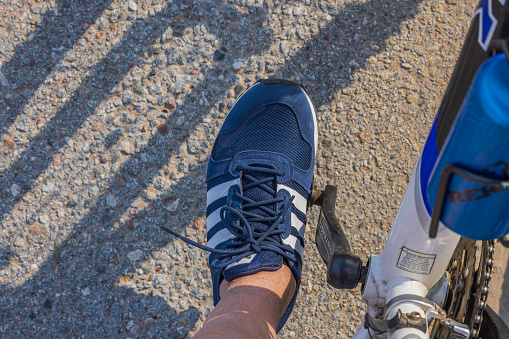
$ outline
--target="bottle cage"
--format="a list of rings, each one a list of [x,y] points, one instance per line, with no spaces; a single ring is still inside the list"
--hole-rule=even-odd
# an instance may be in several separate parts
[[[429,237],[432,238],[436,237],[438,230],[439,222],[442,217],[442,213],[444,209],[447,196],[447,192],[451,175],[455,174],[465,179],[470,181],[503,189],[509,189],[509,181],[499,180],[461,167],[453,164],[449,164],[444,167],[441,175],[437,192],[435,207],[433,210],[431,222],[429,230]]]
[[[506,60],[509,65],[509,44],[508,40],[504,39],[498,39],[493,41],[490,45],[489,49],[491,53],[492,56],[501,52],[505,54]]]

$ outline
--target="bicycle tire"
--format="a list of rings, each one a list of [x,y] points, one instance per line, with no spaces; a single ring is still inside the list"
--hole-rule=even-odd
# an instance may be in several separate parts
[[[483,320],[480,327],[479,336],[480,339],[496,339],[509,338],[509,329],[502,319],[496,313],[488,304],[484,311]]]

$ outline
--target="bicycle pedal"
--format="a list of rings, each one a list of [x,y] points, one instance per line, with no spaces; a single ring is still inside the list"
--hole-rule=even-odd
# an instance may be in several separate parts
[[[327,267],[327,282],[332,286],[339,289],[352,289],[356,287],[360,281],[363,285],[367,274],[367,268],[362,265],[362,260],[358,257],[352,254],[350,243],[335,214],[335,206],[337,194],[337,186],[327,185],[324,191],[313,188],[313,193],[310,199],[315,205],[321,206],[318,221],[315,242],[318,250]]]

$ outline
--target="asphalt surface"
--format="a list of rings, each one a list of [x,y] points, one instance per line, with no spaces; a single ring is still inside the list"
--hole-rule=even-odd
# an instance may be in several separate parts
[[[315,180],[321,188],[329,182],[338,185],[338,216],[352,242],[352,248],[363,260],[380,253],[452,71],[477,2],[470,0],[300,1],[242,0],[192,1],[0,0],[0,305],[0,337],[19,338],[189,337],[198,330],[213,306],[207,254],[161,232],[158,226],[164,225],[204,243],[206,201],[205,176],[207,157],[225,114],[238,95],[261,78],[279,77],[303,83],[316,107],[320,133]],[[306,254],[301,289],[294,312],[279,337],[346,338],[353,334],[365,312],[359,291],[336,291],[326,285],[324,267],[313,243],[317,211],[312,211],[306,230]],[[502,257],[492,284],[504,287],[507,257]],[[491,299],[495,305],[497,297],[493,286]]]

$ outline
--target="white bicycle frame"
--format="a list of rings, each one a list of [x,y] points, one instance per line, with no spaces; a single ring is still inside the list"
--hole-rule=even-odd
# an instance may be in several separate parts
[[[418,312],[423,319],[427,319],[426,306],[418,303],[412,298],[398,303],[396,307],[386,309],[386,305],[390,303],[395,297],[408,296],[426,297],[431,288],[437,284],[443,276],[461,236],[446,228],[441,222],[436,238],[430,239],[428,235],[431,218],[426,211],[419,187],[420,182],[419,177],[421,162],[420,159],[410,181],[382,254],[370,258],[369,271],[362,296],[364,301],[367,305],[367,312],[373,315],[384,314],[383,319],[390,319],[395,316],[398,310],[404,313]],[[409,338],[429,338],[429,331],[425,333],[415,328],[409,328],[399,329],[387,335],[378,336],[371,330],[365,329],[363,323],[354,337],[355,339],[384,338],[398,339]],[[444,302],[447,291],[447,284],[445,283],[438,287],[430,299],[439,305]]]
[[[446,270],[461,236],[446,228],[440,221],[437,235],[433,239],[428,236],[431,222],[431,218],[425,206],[421,184],[421,167],[426,159],[421,155],[408,186],[382,254],[370,258],[369,269],[363,291],[362,297],[367,306],[367,312],[373,316],[380,316],[384,319],[392,319],[397,313],[412,314],[415,319],[426,319],[426,334],[421,329],[406,327],[378,335],[371,329],[366,329],[363,322],[353,338],[357,339],[386,338],[394,339],[429,338],[429,323],[432,318],[440,318],[443,322],[446,315],[437,313],[443,305],[447,294],[448,284]],[[486,59],[478,56],[487,51],[490,41],[501,34],[501,26],[509,21],[509,1],[501,0],[481,0],[475,14],[459,60],[441,106],[442,110],[453,111],[450,106],[461,105],[466,89],[461,96],[462,83],[469,84],[482,62]],[[465,338],[471,335],[468,330],[453,322],[447,325]],[[483,33],[487,25],[490,27],[487,35]],[[454,119],[455,112],[447,112]],[[429,139],[434,136],[430,133]]]

